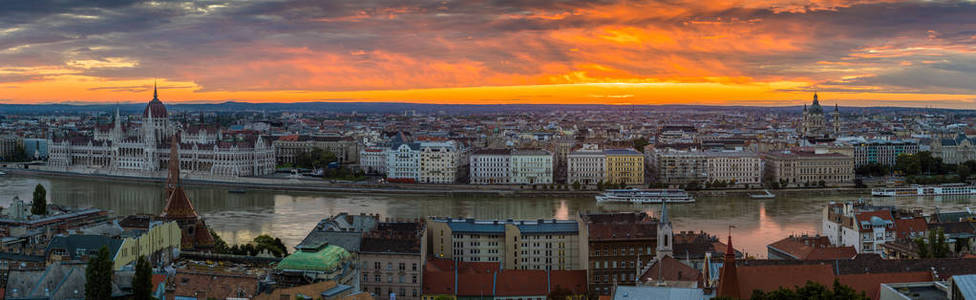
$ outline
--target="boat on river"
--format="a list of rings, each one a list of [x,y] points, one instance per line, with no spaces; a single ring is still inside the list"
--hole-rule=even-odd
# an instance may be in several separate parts
[[[764,193],[760,194],[749,194],[750,198],[757,199],[768,199],[775,198],[775,194],[772,193],[768,190],[764,190]]]
[[[611,202],[634,203],[692,203],[696,200],[683,189],[643,189],[632,188],[628,189],[612,189],[596,196],[597,202]]]
[[[945,184],[947,185],[927,186],[918,186],[895,188],[878,188],[872,189],[872,196],[881,197],[897,197],[920,196],[931,196],[954,195],[972,195],[976,194],[976,186],[960,184]]]

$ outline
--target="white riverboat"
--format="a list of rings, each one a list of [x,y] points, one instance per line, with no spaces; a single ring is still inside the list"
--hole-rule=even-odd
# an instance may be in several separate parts
[[[694,198],[683,189],[640,189],[632,188],[630,189],[613,189],[596,196],[597,202],[613,202],[646,203],[691,203],[695,202]]]
[[[881,197],[897,197],[920,196],[962,195],[972,195],[976,194],[976,186],[959,184],[957,185],[920,186],[893,188],[878,188],[872,189],[872,196]]]

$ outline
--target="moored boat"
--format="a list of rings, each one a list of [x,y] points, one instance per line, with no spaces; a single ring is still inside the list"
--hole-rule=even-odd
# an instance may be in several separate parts
[[[872,189],[872,196],[881,197],[895,197],[918,196],[930,196],[953,195],[972,195],[976,194],[976,186],[957,184],[946,184],[948,185],[928,186],[917,186],[897,188],[878,188]]]
[[[596,196],[597,202],[613,202],[646,203],[691,203],[696,202],[694,198],[684,190],[680,189],[640,189],[633,188],[629,189],[613,189]]]

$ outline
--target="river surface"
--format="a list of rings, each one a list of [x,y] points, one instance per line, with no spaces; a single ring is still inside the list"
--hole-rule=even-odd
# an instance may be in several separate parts
[[[189,186],[186,190],[194,206],[208,224],[229,244],[243,243],[265,233],[280,237],[289,247],[298,244],[319,220],[342,212],[380,214],[381,218],[422,218],[428,216],[444,216],[489,219],[570,219],[579,211],[627,211],[642,210],[657,216],[660,205],[635,206],[626,204],[598,205],[592,197],[558,198],[486,197],[458,197],[415,195],[394,195],[248,190],[245,194],[229,193],[227,188],[196,186]],[[730,224],[733,230],[733,246],[750,255],[761,258],[766,256],[766,245],[792,234],[816,234],[820,232],[822,209],[830,201],[856,200],[858,195],[822,195],[809,193],[800,195],[779,195],[774,199],[756,200],[746,196],[726,197],[697,197],[697,203],[668,205],[675,231],[704,231],[726,240]],[[35,185],[42,184],[48,190],[49,202],[72,207],[94,207],[110,210],[116,215],[145,214],[160,214],[165,204],[163,183],[134,183],[95,179],[7,175],[0,177],[0,205],[6,208],[15,196],[30,202]],[[931,213],[937,207],[943,210],[962,210],[967,206],[976,207],[973,196],[953,196],[949,197],[875,198],[873,203],[917,207]]]

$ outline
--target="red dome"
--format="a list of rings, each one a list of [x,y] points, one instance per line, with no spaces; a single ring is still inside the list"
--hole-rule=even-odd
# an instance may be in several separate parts
[[[144,118],[148,116],[151,108],[153,118],[168,118],[168,114],[165,106],[158,98],[154,98],[153,100],[148,103],[144,111],[143,116]]]

